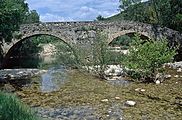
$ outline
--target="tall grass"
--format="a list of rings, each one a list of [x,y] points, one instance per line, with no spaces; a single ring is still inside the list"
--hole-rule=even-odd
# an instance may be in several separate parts
[[[6,93],[4,93],[0,91],[0,120],[38,120],[38,119],[31,110],[31,109],[27,107],[29,106],[24,105],[18,98],[13,95]]]

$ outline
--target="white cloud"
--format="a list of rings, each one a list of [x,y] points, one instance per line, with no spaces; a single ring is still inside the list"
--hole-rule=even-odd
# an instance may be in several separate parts
[[[37,10],[41,17],[41,21],[67,21],[74,20],[78,21],[83,20],[81,21],[88,20],[93,20],[99,15],[103,15],[101,16],[107,17],[112,15],[118,13],[117,9],[119,5],[119,0],[76,0],[78,1],[72,0],[27,0],[28,3],[31,9],[33,9]]]
[[[40,20],[46,22],[57,22],[70,21],[74,21],[70,18],[65,18],[58,15],[52,14],[46,13],[48,14],[42,15],[40,16]]]

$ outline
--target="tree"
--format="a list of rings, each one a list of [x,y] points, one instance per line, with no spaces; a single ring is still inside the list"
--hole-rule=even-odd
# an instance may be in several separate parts
[[[24,0],[17,0],[19,1],[11,0],[1,0],[0,7],[0,27],[1,43],[3,38],[5,41],[9,41],[11,40],[13,31],[17,30],[23,19],[23,14],[27,14],[26,13],[28,9],[28,5],[24,3]]]
[[[24,0],[0,0],[0,41],[2,42],[3,40],[7,41],[11,41],[12,37],[12,33],[17,30],[19,29],[20,24],[21,24],[28,19],[30,20],[26,22],[26,23],[34,21],[35,22],[39,21],[39,19],[38,15],[35,10],[31,11],[29,11],[28,4],[24,2],[26,1]]]
[[[136,4],[141,2],[143,0],[120,0],[120,4],[121,3],[119,7],[121,7],[119,8],[125,10],[132,5]]]
[[[0,0],[0,48],[0,57],[1,61],[3,57],[4,52],[3,54],[2,46],[3,42],[10,42],[12,40],[14,31],[16,31],[18,30],[20,25],[26,20],[26,23],[31,22],[37,22],[39,21],[39,17],[36,11],[29,11],[28,4],[24,2],[26,1],[24,0]]]
[[[166,63],[171,62],[171,61],[176,53],[176,50],[168,47],[168,43],[167,40],[164,39],[160,40],[154,40],[146,41],[144,44],[143,41],[138,37],[140,36],[136,36],[133,41],[131,45],[130,44],[129,52],[126,56],[122,63],[123,63],[125,67],[130,69],[128,73],[129,73],[129,75],[135,79],[139,80],[148,81],[154,81],[156,77],[157,74],[161,72],[163,73],[164,72],[162,67],[164,63]]]
[[[155,24],[168,27],[173,29],[175,30],[182,31],[182,1],[180,0],[149,0],[145,2],[141,2],[141,0],[120,0],[121,6],[120,4],[120,9],[125,10],[120,13],[123,15],[123,19],[128,20],[137,21],[151,24]]]
[[[32,10],[26,15],[25,15],[23,23],[38,23],[40,18],[39,19],[39,15],[36,10]]]
[[[103,16],[100,15],[96,17],[97,22],[98,21],[101,21],[105,19]]]
[[[172,16],[171,14],[172,18],[171,17],[172,21],[170,25],[170,28],[175,29],[181,32],[182,32],[182,1],[180,0],[170,0],[171,8],[171,12]]]

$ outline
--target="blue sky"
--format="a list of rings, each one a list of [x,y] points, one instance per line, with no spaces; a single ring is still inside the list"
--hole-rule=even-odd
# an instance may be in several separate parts
[[[60,22],[61,21],[88,21],[93,20],[99,15],[101,15],[105,17],[111,16],[118,13],[119,0],[26,0],[26,1],[29,5],[30,10],[35,9],[39,13],[41,21],[46,22],[52,21],[50,22],[56,21]]]

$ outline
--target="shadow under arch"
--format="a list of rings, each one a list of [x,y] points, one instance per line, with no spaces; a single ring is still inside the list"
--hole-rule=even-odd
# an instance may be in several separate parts
[[[13,50],[17,49],[16,48],[21,46],[23,41],[25,41],[29,39],[29,38],[45,35],[46,36],[50,36],[58,39],[69,47],[73,53],[74,57],[75,55],[76,61],[77,63],[78,61],[78,57],[75,50],[71,44],[72,43],[65,42],[67,41],[55,35],[49,34],[39,34],[41,33],[37,34],[30,35],[26,37],[24,37],[17,42],[12,46],[11,47],[8,51],[4,57],[2,62],[1,69],[4,69],[8,67],[8,62],[7,62],[9,58],[10,58],[13,53]]]
[[[131,30],[124,30],[113,34],[109,36],[108,45],[117,38],[121,36],[128,35],[130,35],[128,36],[138,34],[145,39],[152,39],[152,37],[146,32],[142,32]]]

